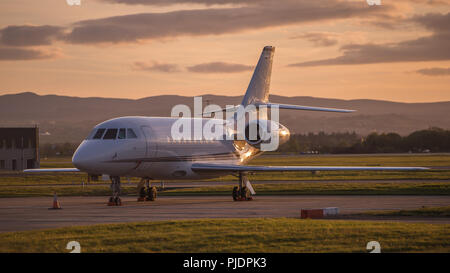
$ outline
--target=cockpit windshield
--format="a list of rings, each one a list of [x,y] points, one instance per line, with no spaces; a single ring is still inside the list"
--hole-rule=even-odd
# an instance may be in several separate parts
[[[87,139],[101,139],[105,140],[124,139],[134,139],[138,138],[136,134],[133,129],[129,128],[101,128],[97,129],[94,129],[90,134]]]
[[[124,128],[120,128],[119,131],[118,137],[116,138],[121,139],[126,139],[126,129]]]
[[[104,139],[116,139],[116,137],[118,129],[108,129],[105,134],[103,138]]]
[[[94,139],[101,139],[105,131],[105,129],[98,129],[93,138]]]

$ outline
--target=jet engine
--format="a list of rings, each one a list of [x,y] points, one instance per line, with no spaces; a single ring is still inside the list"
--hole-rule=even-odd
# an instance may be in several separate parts
[[[250,122],[246,125],[244,134],[245,136],[245,141],[250,145],[256,148],[260,149],[266,147],[270,150],[274,150],[278,149],[278,146],[288,141],[290,134],[289,130],[284,126],[278,122],[267,120],[256,120]]]

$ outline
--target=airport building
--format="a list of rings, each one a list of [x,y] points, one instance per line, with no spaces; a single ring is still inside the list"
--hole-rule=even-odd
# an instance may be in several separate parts
[[[15,170],[19,171],[24,169],[35,168],[39,168],[40,163],[39,160],[39,127],[34,127],[32,128],[0,128],[0,170]]]

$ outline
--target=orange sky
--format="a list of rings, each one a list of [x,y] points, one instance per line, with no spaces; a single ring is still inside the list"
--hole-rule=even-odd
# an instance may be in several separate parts
[[[1,0],[0,5],[0,95],[29,91],[41,94],[134,98],[166,94],[176,94],[189,96],[205,94],[232,95],[243,95],[263,45],[272,45],[276,47],[272,78],[272,94],[292,96],[308,96],[350,99],[376,99],[409,102],[450,101],[450,0],[398,0],[394,1],[382,0],[382,6],[368,6],[365,0],[344,1],[260,0],[81,0],[81,6],[69,6],[65,0]],[[206,65],[209,73],[199,68]]]

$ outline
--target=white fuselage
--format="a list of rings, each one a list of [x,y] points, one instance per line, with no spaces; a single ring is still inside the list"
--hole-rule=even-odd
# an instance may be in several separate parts
[[[197,174],[191,170],[191,164],[196,163],[218,163],[243,164],[262,152],[244,140],[217,140],[204,138],[188,140],[174,140],[171,136],[172,124],[180,118],[152,117],[122,117],[103,122],[96,126],[93,131],[80,145],[74,154],[72,160],[75,167],[92,175],[99,175],[143,177],[153,179],[201,179],[220,176],[224,173]],[[117,129],[116,136],[110,138],[106,137],[108,129]],[[216,120],[224,124],[224,134],[229,133],[230,129],[226,124],[225,120]],[[95,138],[98,129],[105,129],[102,136]],[[128,132],[122,136],[118,133],[121,129]],[[212,119],[200,119],[202,124]],[[129,128],[135,133],[130,135]]]

